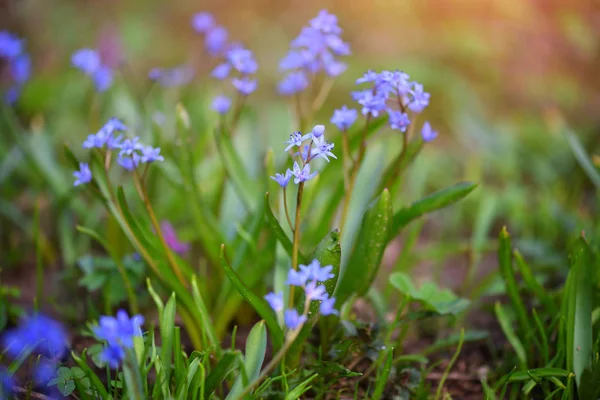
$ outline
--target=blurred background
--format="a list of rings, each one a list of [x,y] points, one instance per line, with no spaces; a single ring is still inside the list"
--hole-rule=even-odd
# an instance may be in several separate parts
[[[334,108],[350,103],[355,80],[368,69],[402,69],[424,85],[433,100],[425,115],[440,132],[440,138],[427,148],[408,178],[402,204],[463,179],[481,183],[481,187],[465,201],[424,224],[415,225],[403,241],[424,230],[427,243],[440,243],[436,248],[427,247],[427,257],[444,267],[456,254],[462,266],[479,264],[494,247],[494,238],[502,225],[507,225],[525,253],[536,256],[548,267],[561,268],[566,240],[582,229],[590,229],[598,205],[595,187],[579,165],[564,134],[567,129],[575,135],[591,157],[600,148],[600,75],[600,12],[597,1],[561,1],[387,0],[291,1],[269,0],[237,1],[77,0],[4,0],[0,2],[1,27],[25,37],[33,60],[33,74],[16,109],[25,124],[44,123],[60,155],[61,142],[76,146],[88,131],[89,81],[69,64],[72,52],[83,47],[98,47],[107,60],[125,58],[124,79],[130,89],[145,85],[150,67],[170,68],[187,62],[198,70],[192,85],[172,97],[182,96],[191,112],[205,104],[194,101],[216,85],[208,76],[212,62],[204,55],[202,40],[189,25],[194,12],[209,11],[230,31],[230,36],[255,52],[259,63],[259,88],[249,103],[255,113],[266,117],[276,108],[281,112],[281,99],[276,96],[276,83],[282,76],[277,65],[302,27],[323,8],[335,13],[354,54],[344,59],[350,67],[336,82],[330,98],[314,122],[328,122]],[[20,197],[19,208],[25,218],[33,212],[33,201],[15,186],[3,190],[3,197],[10,201]],[[289,134],[290,118],[285,123],[254,127],[267,129],[283,139]],[[40,176],[27,181],[27,192],[43,191],[46,183]],[[24,249],[28,240],[8,239],[4,230],[4,241],[13,240],[8,249]],[[4,227],[12,227],[15,221],[7,211],[3,212]],[[121,114],[128,104],[116,101],[113,105]],[[419,259],[419,252],[412,252],[411,258]]]

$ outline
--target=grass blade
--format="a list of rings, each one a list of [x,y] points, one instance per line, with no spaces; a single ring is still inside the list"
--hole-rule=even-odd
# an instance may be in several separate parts
[[[522,343],[515,333],[513,329],[512,324],[509,318],[506,314],[501,305],[500,302],[496,302],[495,306],[495,310],[496,316],[504,333],[515,352],[520,362],[522,368],[526,368],[527,364],[527,358],[525,350]]]
[[[247,338],[243,366],[241,367],[245,369],[245,377],[247,377],[247,382],[243,382],[244,376],[243,372],[238,376],[226,398],[227,399],[235,399],[242,393],[244,388],[247,384],[255,381],[258,377],[265,357],[267,342],[267,336],[265,324],[264,320],[254,325]]]

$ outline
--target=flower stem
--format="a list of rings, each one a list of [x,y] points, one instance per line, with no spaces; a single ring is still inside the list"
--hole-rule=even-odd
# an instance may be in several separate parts
[[[138,170],[134,170],[135,178],[134,183],[135,181],[136,186],[149,215],[152,223],[162,245],[166,253],[167,258],[173,270],[180,281],[186,288],[188,285],[179,268],[170,249],[165,240],[161,229],[155,214],[151,205],[149,199],[147,192],[143,183],[140,179],[140,177],[137,171]]]
[[[300,219],[302,199],[303,194],[304,182],[300,182],[298,186],[297,198],[296,203],[296,210],[295,214],[294,227],[292,259],[292,266],[293,270],[297,270],[298,268],[299,251],[300,233]],[[293,308],[294,297],[294,286],[290,286],[290,291],[289,306]]]
[[[287,201],[287,194],[286,187],[284,187],[283,190],[283,200],[285,213],[287,221],[292,232],[294,232],[294,227],[291,221],[290,215],[288,210]]]

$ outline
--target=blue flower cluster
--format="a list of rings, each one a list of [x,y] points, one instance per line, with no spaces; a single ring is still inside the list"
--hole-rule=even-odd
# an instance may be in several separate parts
[[[243,96],[248,96],[256,90],[257,86],[257,80],[252,76],[258,71],[258,64],[251,50],[247,49],[240,43],[229,43],[227,30],[223,27],[217,24],[213,16],[210,13],[202,12],[194,15],[192,22],[192,26],[197,32],[205,35],[205,47],[209,54],[219,58],[221,62],[212,70],[211,75],[215,78],[221,80],[231,78],[231,82],[236,91]],[[212,108],[220,114],[225,114],[229,109],[231,105],[231,101],[224,96],[220,95],[213,100]]]
[[[177,67],[169,69],[155,68],[151,69],[148,74],[149,79],[158,83],[164,87],[171,87],[184,86],[192,80],[194,76],[194,69],[186,65],[182,65]]]
[[[6,332],[2,338],[2,345],[6,354],[14,358],[20,357],[28,352],[32,355],[39,357],[34,373],[35,384],[44,385],[55,376],[57,364],[64,355],[68,348],[68,344],[66,331],[60,323],[47,316],[40,314],[33,314],[23,320],[19,326]]]
[[[0,58],[7,62],[11,81],[11,85],[7,90],[4,96],[5,103],[14,104],[18,98],[24,83],[29,79],[31,71],[31,60],[29,55],[24,52],[24,40],[20,39],[16,36],[6,31],[0,31]]]
[[[140,315],[136,315],[130,318],[127,312],[123,310],[118,310],[116,317],[108,316],[102,316],[99,320],[99,325],[94,328],[94,333],[98,339],[106,341],[107,345],[101,354],[101,360],[114,369],[120,366],[124,358],[127,349],[133,348],[134,343],[133,341],[135,336],[142,336],[141,326],[144,322],[144,318]]]
[[[349,45],[340,38],[342,30],[338,25],[337,17],[325,10],[321,10],[317,16],[309,22],[309,25],[303,28],[299,36],[291,42],[289,53],[280,61],[280,70],[289,72],[279,84],[279,93],[288,96],[301,92],[307,88],[311,77],[323,72],[328,76],[335,77],[344,72],[348,66],[335,58],[351,54]]]
[[[107,122],[97,133],[88,135],[87,139],[83,143],[83,148],[88,149],[97,148],[101,149],[106,147],[109,150],[119,150],[117,162],[120,166],[129,171],[135,170],[140,163],[151,163],[157,161],[164,161],[164,157],[160,153],[161,149],[150,146],[146,146],[139,142],[139,137],[129,138],[124,139],[122,134],[115,136],[115,132],[124,132],[129,129],[123,122],[116,118],[111,118]],[[80,163],[80,170],[73,173],[75,179],[74,186],[90,182],[93,177],[88,164],[84,163]]]
[[[112,85],[113,77],[113,72],[111,68],[103,63],[99,51],[94,49],[80,49],[73,54],[71,60],[73,66],[79,69],[92,79],[98,92],[104,92]]]
[[[410,76],[406,73],[401,71],[383,71],[379,73],[370,70],[355,82],[359,84],[371,83],[371,88],[353,92],[352,97],[361,107],[361,113],[368,118],[376,118],[384,113],[388,114],[390,127],[403,133],[407,131],[412,122],[409,113],[421,113],[429,104],[430,94],[424,91],[423,86],[417,82],[410,80]],[[357,120],[357,111],[344,106],[340,109],[335,110],[331,120],[340,130],[345,131]],[[425,122],[422,128],[421,135],[424,142],[432,141],[437,136],[437,132],[432,129],[429,123]]]
[[[328,295],[324,285],[320,284],[334,277],[332,273],[333,268],[331,265],[322,267],[316,258],[308,265],[300,265],[298,271],[290,268],[286,284],[303,288],[306,297],[305,301],[306,303],[304,313],[300,314],[293,308],[285,310],[284,315],[284,322],[288,329],[294,330],[301,326],[307,319],[308,309],[311,301],[320,301],[319,309],[320,315],[337,315],[338,311],[334,308],[335,302],[335,298]],[[281,312],[284,308],[283,293],[275,293],[271,292],[264,297],[271,307],[276,313]]]
[[[299,150],[293,155],[300,156],[302,166],[295,160],[292,170],[288,169],[283,175],[278,173],[270,178],[277,182],[281,187],[285,188],[293,176],[294,178],[294,183],[306,182],[316,176],[317,172],[311,173],[311,167],[310,162],[318,158],[322,158],[329,162],[329,157],[337,158],[332,152],[334,144],[325,140],[324,133],[326,128],[322,125],[316,125],[310,133],[304,135],[300,132],[295,132],[290,135],[290,139],[284,143],[288,145],[285,149],[286,152],[294,148]]]

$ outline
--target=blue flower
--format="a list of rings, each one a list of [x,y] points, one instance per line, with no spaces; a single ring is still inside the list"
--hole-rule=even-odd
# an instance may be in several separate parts
[[[6,31],[0,31],[0,58],[11,59],[21,54],[23,50],[23,40],[19,39],[16,35]]]
[[[299,315],[295,309],[287,309],[284,314],[284,320],[285,324],[290,330],[294,330],[303,324],[308,318],[304,315]]]
[[[140,161],[143,163],[148,163],[156,161],[164,161],[164,157],[160,155],[160,153],[161,149],[157,147],[158,148],[155,148],[151,146],[144,146],[141,150],[142,154],[141,155]]]
[[[117,159],[117,164],[121,166],[123,168],[128,171],[132,171],[136,169],[139,164],[140,160],[140,156],[136,153],[132,153],[134,154],[131,156],[123,155],[119,155]]]
[[[6,92],[4,96],[5,103],[10,105],[15,103],[20,95],[21,89],[18,85],[12,85]]]
[[[377,94],[373,94],[372,90],[364,90],[366,91],[356,92],[352,94],[355,95],[355,99],[359,104],[363,106],[361,111],[364,116],[369,114],[374,117],[378,117],[381,111],[383,111],[386,107],[386,98],[382,96]]]
[[[92,179],[92,174],[88,164],[86,163],[79,163],[80,169],[81,170],[73,172],[73,175],[76,179],[74,183],[74,187],[82,184],[89,183]]]
[[[214,78],[221,80],[225,79],[229,76],[231,69],[231,65],[226,63],[223,63],[214,68],[211,74]]]
[[[321,267],[320,262],[315,258],[310,264],[306,265],[300,265],[299,268],[306,280],[312,280],[320,282],[323,282],[330,279],[334,277],[333,273],[332,275],[333,266],[329,265],[327,266]]]
[[[51,379],[55,378],[56,374],[56,363],[50,360],[46,359],[41,359],[35,369],[34,374],[34,382],[38,385],[46,385]]]
[[[67,337],[66,332],[60,323],[48,317],[41,314],[35,314],[24,319],[18,327],[8,331],[2,338],[2,343],[5,350],[11,357],[16,357],[26,349],[31,350],[32,354],[38,354],[51,359],[61,358],[67,349]]]
[[[251,51],[242,47],[237,47],[229,50],[227,54],[227,58],[232,67],[242,74],[247,75],[257,73],[258,65]]]
[[[119,310],[116,315],[116,317],[108,316],[101,316],[99,320],[99,325],[94,328],[94,333],[99,339],[104,340],[110,345],[115,346],[121,346],[125,348],[131,348],[133,345],[133,340],[134,336],[141,336],[141,326],[145,319],[140,315],[136,315],[130,318],[125,310]]]
[[[325,129],[324,125],[315,125],[312,130],[310,135],[313,140],[316,140],[322,137],[325,131]]]
[[[120,148],[121,146],[120,142],[122,138],[122,134],[115,138],[113,134],[117,131],[125,131],[129,128],[118,119],[113,117],[109,119],[101,129],[95,134],[90,134],[83,143],[83,148],[102,148],[105,144],[110,149]]]
[[[195,14],[192,19],[192,26],[196,32],[201,33],[206,33],[212,29],[215,25],[215,21],[213,15],[209,13],[205,12],[201,12]]]
[[[325,297],[320,304],[320,313],[323,315],[337,315],[340,313],[335,309],[333,308],[335,304],[335,297]]]
[[[326,298],[327,294],[324,285],[318,285],[317,281],[313,280],[306,284],[304,288],[305,293],[308,301],[317,300],[322,300]]]
[[[194,75],[194,71],[191,67],[184,65],[169,69],[154,68],[150,71],[148,75],[150,79],[157,82],[161,85],[165,87],[170,87],[183,86],[190,82]]]
[[[254,79],[250,79],[246,77],[241,78],[233,78],[232,82],[237,91],[243,95],[248,95],[255,91],[257,87],[257,81]]]
[[[279,93],[285,96],[290,96],[301,92],[307,88],[309,83],[305,73],[301,71],[297,71],[289,74],[279,83],[278,88]]]
[[[282,311],[284,307],[283,298],[283,293],[281,292],[276,294],[272,292],[271,292],[264,297],[272,309],[276,312]]]
[[[297,271],[291,268],[288,272],[288,278],[285,283],[289,285],[296,286],[304,286],[308,280],[308,276],[307,272],[303,270]]]
[[[114,344],[110,344],[105,347],[100,354],[100,360],[104,363],[108,365],[113,369],[117,369],[121,364],[125,357],[125,351],[123,347],[119,345]]]
[[[14,389],[16,385],[14,377],[6,368],[0,366],[0,399],[8,399],[14,394]],[[0,36],[2,33],[0,31]]]
[[[111,117],[105,124],[101,129],[106,135],[110,135],[114,133],[116,131],[126,131],[128,128],[122,121],[117,118],[113,117]]]
[[[410,121],[408,115],[399,111],[388,111],[390,125],[392,129],[398,130],[405,133],[407,129],[410,124]]]
[[[205,39],[205,47],[209,54],[214,55],[218,55],[224,52],[226,48],[228,38],[228,34],[227,30],[223,27],[219,26],[215,26],[207,32]]]
[[[301,182],[305,182],[313,178],[317,175],[317,172],[312,173],[311,175],[310,170],[311,169],[310,164],[306,163],[302,169],[301,169],[298,164],[297,162],[294,162],[292,173],[295,176],[294,181],[297,185]]]
[[[111,69],[105,66],[101,66],[92,74],[92,78],[98,92],[103,92],[107,90],[111,86],[113,79],[113,73]]]
[[[319,13],[315,18],[310,21],[310,26],[325,33],[340,34],[342,31],[338,24],[337,20],[337,16],[328,12],[327,10],[323,9]]]
[[[283,188],[285,188],[289,182],[290,178],[291,180],[292,175],[291,171],[288,169],[285,173],[285,174],[276,173],[275,175],[270,178],[274,180]]]
[[[357,111],[353,109],[349,109],[344,105],[341,109],[335,110],[330,122],[336,125],[337,128],[344,131],[350,128],[357,119]]]
[[[336,159],[338,158],[330,151],[334,149],[334,144],[330,142],[325,140],[323,136],[321,136],[314,139],[314,143],[313,143],[315,147],[312,151],[311,155],[315,157],[320,157],[324,159],[328,162],[330,161],[328,157],[332,157]]]
[[[432,141],[438,136],[438,132],[433,130],[429,122],[425,122],[422,127],[421,134],[423,141],[427,143]]]
[[[22,54],[12,60],[10,64],[10,70],[12,78],[17,84],[22,84],[29,79],[31,68],[31,60],[29,54]]]
[[[412,111],[417,113],[421,112],[428,106],[430,97],[429,93],[423,91],[423,86],[415,82],[413,90],[409,93],[412,95],[412,100],[407,107]]]
[[[290,136],[289,140],[284,143],[289,145],[284,149],[284,151],[288,151],[292,148],[296,146],[300,147],[302,144],[305,139],[306,141],[306,137],[302,136],[301,132],[293,132]]]
[[[72,64],[77,68],[83,71],[85,74],[90,75],[94,74],[101,66],[101,62],[100,57],[97,51],[92,49],[82,49],[77,51],[72,55],[71,60]]]
[[[231,99],[225,96],[219,96],[215,97],[212,103],[212,109],[222,115],[226,113],[227,113],[231,106]]]
[[[130,156],[136,151],[141,151],[143,147],[144,146],[139,143],[139,137],[135,137],[132,139],[125,139],[122,143],[120,149],[121,147],[120,155],[122,156],[126,155]]]
[[[379,74],[371,70],[369,70],[362,76],[364,77],[359,78],[356,80],[356,84],[359,84],[371,82],[375,82],[379,78]]]

